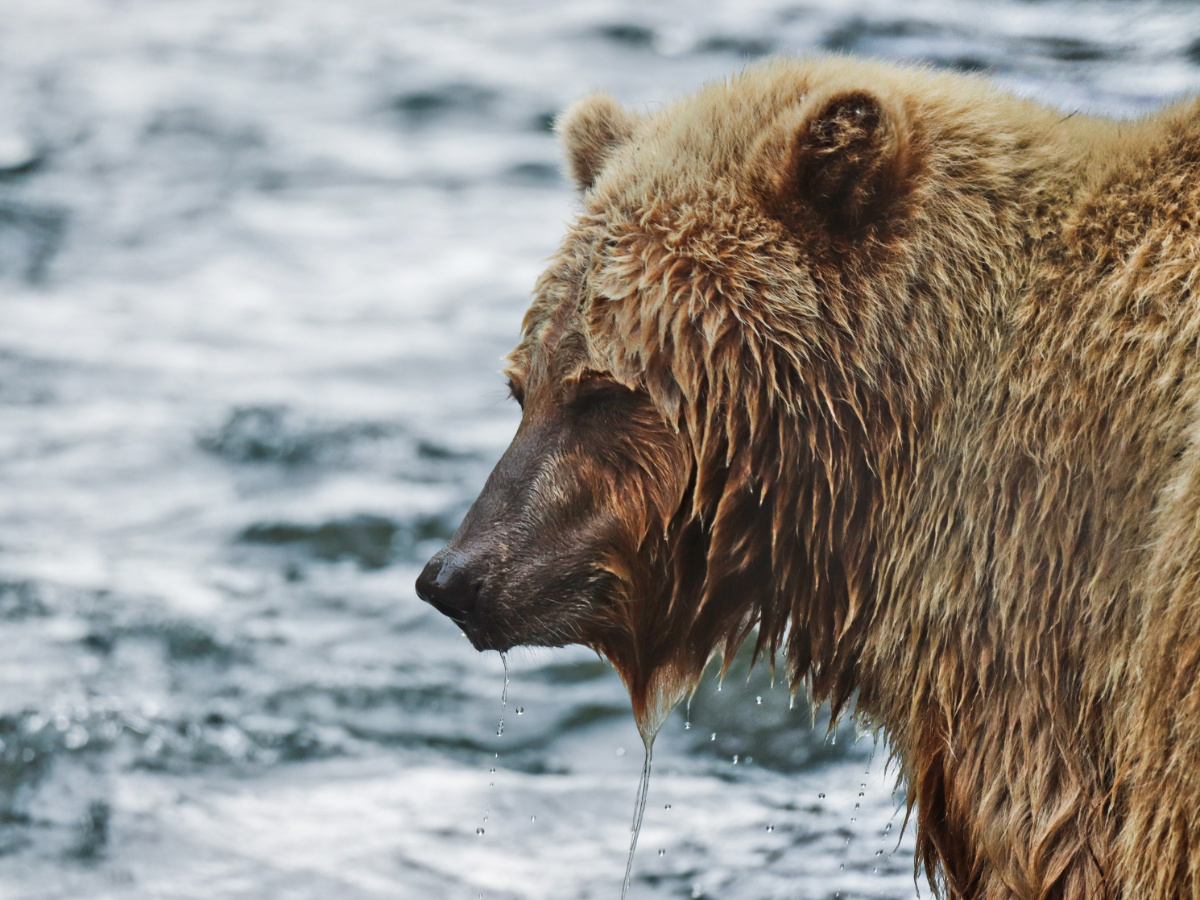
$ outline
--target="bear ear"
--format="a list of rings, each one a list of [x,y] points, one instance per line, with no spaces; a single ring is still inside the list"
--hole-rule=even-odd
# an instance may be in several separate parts
[[[909,172],[909,121],[902,106],[865,89],[816,91],[805,99],[796,116],[787,123],[789,135],[779,186],[781,199],[790,205],[799,203],[816,213],[819,218],[835,228],[854,228],[885,212],[891,201],[904,192]]]
[[[557,121],[555,127],[566,153],[569,172],[581,191],[586,191],[593,185],[608,158],[617,147],[631,138],[637,119],[621,107],[609,94],[596,93],[580,99],[567,108]]]

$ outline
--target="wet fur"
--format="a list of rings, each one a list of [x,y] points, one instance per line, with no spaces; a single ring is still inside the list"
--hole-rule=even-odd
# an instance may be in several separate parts
[[[887,733],[916,811],[920,860],[943,896],[979,898],[1156,898],[1200,896],[1200,305],[1200,119],[1190,103],[1133,124],[1070,116],[1001,93],[982,79],[835,59],[769,63],[642,117],[623,112],[607,97],[583,99],[559,124],[585,207],[540,282],[509,372],[518,390],[602,378],[629,389],[627,411],[611,421],[624,435],[593,495],[609,493],[614,529],[591,565],[606,572],[605,597],[575,635],[608,655],[625,678],[640,716],[689,690],[713,653],[731,653],[756,628],[759,651],[785,654],[791,679],[840,711],[857,692],[857,715]]]

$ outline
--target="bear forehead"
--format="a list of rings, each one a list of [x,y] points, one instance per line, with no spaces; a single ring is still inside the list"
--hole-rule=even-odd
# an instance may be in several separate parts
[[[727,200],[744,204],[754,191],[753,183],[761,172],[754,169],[764,141],[777,129],[780,115],[799,104],[807,92],[807,81],[801,73],[790,67],[777,73],[755,72],[730,81],[710,85],[700,91],[638,118],[631,137],[614,150],[584,202],[590,214],[615,207],[635,208],[666,200],[678,203],[724,195]]]
[[[602,216],[584,216],[571,231],[540,281],[524,321],[522,341],[506,360],[509,377],[520,384],[533,380],[572,381],[589,372],[602,372],[631,388],[638,386],[649,358],[670,343],[684,346],[683,332],[700,332],[707,347],[734,321],[747,325],[783,318],[808,319],[817,316],[814,285],[797,248],[783,226],[753,210],[715,195],[675,204],[661,198],[634,210],[613,209]]]

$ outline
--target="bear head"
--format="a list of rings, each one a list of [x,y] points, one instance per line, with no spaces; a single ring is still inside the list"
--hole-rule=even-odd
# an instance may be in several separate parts
[[[759,68],[650,115],[634,115],[603,94],[581,99],[561,117],[557,127],[584,208],[538,283],[519,346],[509,355],[506,375],[524,414],[517,434],[449,545],[431,560],[418,580],[418,594],[456,622],[479,649],[583,643],[611,660],[627,686],[644,736],[692,688],[714,653],[725,659],[757,628],[757,649],[772,660],[784,648],[794,689],[807,675],[814,693],[841,705],[854,689],[854,658],[876,589],[875,555],[881,497],[899,476],[929,372],[903,362],[903,343],[944,340],[954,329],[919,302],[914,233],[921,229],[921,134],[888,74],[835,60],[815,65],[780,63]]]

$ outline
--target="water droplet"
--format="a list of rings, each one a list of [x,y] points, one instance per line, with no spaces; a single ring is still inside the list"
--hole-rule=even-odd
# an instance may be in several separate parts
[[[664,805],[664,809],[666,810],[670,810],[672,808],[672,804],[668,803]]]
[[[665,852],[666,852],[665,848],[659,848],[658,852],[658,856],[661,857],[665,856]]]
[[[626,749],[622,747],[618,747],[616,750],[616,757],[622,757],[626,755]]]
[[[837,736],[836,732],[835,732],[832,737],[831,744],[836,746]]]
[[[734,754],[732,758],[732,763],[733,765],[737,765],[739,761],[739,756],[738,754]]]
[[[827,795],[823,792],[818,794],[818,798],[820,799],[824,799]]]
[[[489,819],[489,815],[485,813],[483,817],[483,823],[487,823]]]
[[[845,867],[845,865],[844,863],[839,865],[839,871],[844,871]]]
[[[530,819],[531,823],[535,823],[536,821],[536,815],[531,815]]]
[[[475,832],[477,836],[481,836],[485,834],[485,829],[481,827],[477,827],[476,832]]]
[[[517,707],[516,712],[517,716],[522,716],[525,712],[523,707]]]
[[[744,761],[744,765],[749,765],[753,763],[753,757],[751,756],[747,756]]]
[[[489,773],[491,774],[495,774],[497,770],[495,767],[493,767],[489,769]]]
[[[774,826],[772,825],[768,825],[767,827],[766,825],[766,830],[769,834],[770,833],[774,831]]]
[[[757,695],[756,700],[756,705],[762,705],[762,697]]]
[[[879,857],[883,854],[883,850],[881,849],[877,851],[876,852],[875,857]]]
[[[716,732],[713,732],[710,737],[710,741],[715,741],[716,739]]]
[[[691,725],[690,721],[685,721],[684,725],[684,729],[686,730],[690,730],[691,726]]]
[[[850,824],[852,824],[856,823],[856,817],[852,817],[850,820]]]

